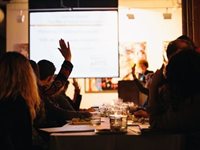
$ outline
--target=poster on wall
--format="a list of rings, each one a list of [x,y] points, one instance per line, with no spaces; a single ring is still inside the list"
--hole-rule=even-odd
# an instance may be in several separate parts
[[[116,92],[117,90],[118,79],[116,78],[87,78],[89,79],[85,79],[85,92],[88,93],[92,93],[107,92]]]
[[[120,65],[119,63],[120,69],[120,77],[118,78],[95,78],[85,79],[85,92],[88,93],[93,92],[91,93],[106,92],[117,92],[118,85],[118,81],[121,80],[132,80],[131,68],[138,60],[143,59],[147,60],[146,46],[146,42],[144,41],[134,42],[136,41],[133,41],[129,42],[121,42],[119,45],[119,53]]]
[[[132,41],[130,42],[126,42],[120,43],[120,61],[120,76],[122,80],[131,80],[132,78],[131,69],[133,66],[135,64],[139,61],[137,60],[143,59],[147,60],[146,43],[145,41],[140,41],[138,42]]]

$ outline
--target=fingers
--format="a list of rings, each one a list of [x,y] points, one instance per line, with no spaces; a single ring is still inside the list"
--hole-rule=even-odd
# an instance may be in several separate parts
[[[58,48],[61,53],[65,59],[67,61],[71,61],[71,53],[70,46],[69,42],[67,42],[67,46],[64,40],[62,39],[60,39],[59,42],[60,47]]]
[[[64,40],[62,39],[59,40],[60,47],[61,49],[66,48],[67,48],[67,47]],[[69,48],[69,42],[67,43],[68,45]]]
[[[70,49],[70,45],[68,40],[67,44],[67,48]]]
[[[73,78],[73,82],[77,82],[75,78]]]
[[[165,66],[163,63],[160,69],[161,70],[162,70],[166,67]]]

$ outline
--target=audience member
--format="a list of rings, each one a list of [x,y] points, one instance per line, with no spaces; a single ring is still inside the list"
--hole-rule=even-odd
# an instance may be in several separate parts
[[[151,75],[153,74],[153,71],[151,71],[147,70],[148,66],[148,62],[145,60],[140,60],[137,64],[138,65],[134,65],[132,68],[132,75],[137,87],[138,87],[138,88],[140,92],[146,94],[144,95],[148,95],[149,93],[148,87],[149,83],[150,79],[149,81]],[[137,70],[138,70],[136,74],[136,68],[137,66]]]
[[[29,60],[33,70],[36,76],[37,80],[39,79],[39,69],[37,63],[33,60]]]
[[[149,111],[151,128],[166,130],[183,131],[189,132],[194,131],[200,131],[200,114],[198,108],[200,104],[200,87],[199,89],[200,81],[200,54],[192,49],[185,49],[173,56],[170,59],[166,69],[166,81],[161,87],[161,82],[163,78],[162,70],[158,70],[154,75],[152,79],[152,83],[150,86]]]
[[[193,40],[188,36],[186,35],[182,35],[180,36],[176,39],[180,39],[188,41],[196,51],[200,53],[200,47],[197,47]]]
[[[148,63],[145,59],[145,61],[143,60],[139,62],[140,65],[138,66],[142,68],[138,69],[141,70],[139,74],[140,77],[142,77],[138,79],[138,77],[136,75],[136,66],[135,64],[132,68],[132,74],[133,78],[136,83],[137,86],[140,91],[141,92],[147,95],[148,95],[148,89],[147,84],[148,86],[147,78],[148,76],[148,82],[149,80],[149,76],[150,78],[149,74],[150,75],[154,72],[152,71],[147,70],[148,67],[145,66],[148,66]],[[143,65],[142,63],[146,64],[147,65]]]
[[[74,110],[79,111],[80,109],[80,105],[82,97],[82,95],[80,93],[80,88],[77,81],[75,81],[77,80],[73,78],[73,83],[72,83],[74,87],[74,95],[72,100],[68,95],[67,97],[66,92],[68,88],[68,86],[70,83],[69,81],[67,82],[66,83],[64,86],[63,90],[62,90],[61,94],[64,98],[63,99],[67,100],[72,106],[74,109]]]
[[[141,81],[145,86],[146,83],[146,75],[150,74],[148,73],[153,73],[153,71],[148,70],[149,65],[147,60],[142,59],[138,61],[135,68],[135,77],[137,77],[137,79]],[[133,67],[132,70],[133,72]]]
[[[200,135],[200,117],[198,108],[200,104],[200,87],[199,89],[200,81],[200,54],[194,49],[185,49],[177,53],[171,57],[168,64],[166,68],[166,76],[163,76],[163,71],[158,69],[152,79],[152,83],[150,86],[148,109],[150,121],[151,128],[155,129],[171,131],[180,132],[185,135],[186,139],[185,146],[186,150],[193,150],[200,149],[200,143],[199,145]],[[165,83],[163,85],[163,79],[165,79]]]
[[[193,47],[188,41],[180,39],[176,39],[176,40],[170,42],[167,47],[166,51],[167,59],[170,60],[172,56],[173,56],[184,49],[192,49]],[[148,105],[149,93],[150,84],[153,82],[151,78],[152,78],[154,74],[153,75],[151,74],[152,77],[150,78],[150,82],[146,82],[148,83],[148,88],[142,88],[142,86],[138,84],[138,81],[137,84],[140,89],[144,93],[148,94],[147,103],[145,103],[146,107]],[[141,110],[135,112],[134,115],[138,117],[147,117],[149,116],[148,112],[145,111],[147,110],[143,110],[139,109]],[[165,68],[166,64],[163,64],[160,70],[162,71],[163,75],[162,81],[159,82],[161,82],[160,85],[161,83],[160,87],[164,82],[165,84],[166,80],[164,76],[165,76],[165,71],[166,73]]]
[[[181,39],[177,39],[172,41],[168,44],[166,51],[167,56],[168,60],[174,55],[183,49],[194,49],[194,47],[191,43],[186,40]]]
[[[0,128],[0,144],[1,148],[12,150],[27,150],[32,149],[32,123],[36,116],[36,112],[39,107],[40,100],[38,91],[36,78],[32,68],[29,62],[29,60],[22,55],[16,52],[6,52],[0,59],[0,85],[1,83],[0,90],[0,121],[1,119]]]
[[[42,60],[38,62],[39,71],[40,75],[39,86],[40,94],[42,101],[42,105],[40,106],[44,109],[41,109],[42,112],[36,120],[36,126],[41,127],[57,126],[61,126],[65,124],[67,119],[68,120],[69,120],[73,118],[81,118],[90,117],[91,114],[88,112],[78,112],[74,110],[72,106],[68,103],[68,109],[62,108],[65,106],[61,106],[58,102],[58,96],[62,90],[67,81],[70,74],[72,70],[71,57],[71,53],[69,43],[66,45],[64,40],[61,39],[59,42],[60,43],[60,47],[59,49],[61,53],[65,59],[64,63],[62,65],[61,69],[56,77],[54,78],[55,67],[53,63],[47,60]],[[43,116],[40,115],[43,114]]]
[[[145,84],[142,84],[140,80],[138,80],[135,74],[135,66],[133,66],[132,69],[132,75],[134,79],[134,81],[136,85],[140,92],[146,95],[147,97],[147,98],[143,104],[136,110],[138,111],[134,111],[135,118],[136,117],[143,117],[147,118],[148,117],[148,113],[146,111],[146,107],[148,103],[149,87],[150,81],[151,83],[151,78],[153,74],[152,72],[148,71],[149,73],[145,75]]]

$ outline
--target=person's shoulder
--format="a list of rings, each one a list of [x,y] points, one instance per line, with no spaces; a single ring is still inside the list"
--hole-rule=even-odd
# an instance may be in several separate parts
[[[146,70],[144,74],[146,76],[147,76],[154,73],[154,72],[150,70]]]
[[[147,74],[151,73],[155,73],[151,70],[147,70],[146,72]]]
[[[21,95],[14,95],[16,96],[11,96],[4,98],[3,102],[12,103],[22,103],[23,102],[24,104],[25,100]]]
[[[15,104],[17,104],[23,107],[23,106],[27,106],[26,101],[23,96],[19,95],[15,97],[17,98],[14,99]]]

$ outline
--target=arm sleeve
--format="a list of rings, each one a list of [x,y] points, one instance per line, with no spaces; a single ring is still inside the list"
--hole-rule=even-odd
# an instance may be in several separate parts
[[[63,61],[65,62],[63,63],[59,72],[54,81],[49,88],[46,89],[43,94],[46,95],[51,96],[58,92],[61,89],[68,79],[70,74],[71,74],[73,66],[71,63],[72,62],[67,61]]]
[[[138,79],[134,79],[134,81],[140,92],[141,92],[147,95],[149,94],[149,91],[147,87],[146,89]]]

